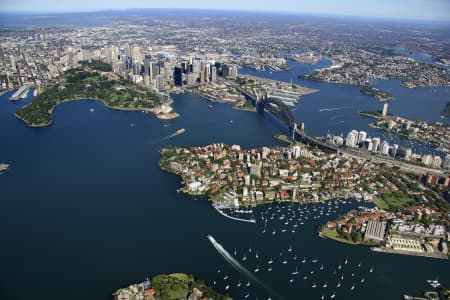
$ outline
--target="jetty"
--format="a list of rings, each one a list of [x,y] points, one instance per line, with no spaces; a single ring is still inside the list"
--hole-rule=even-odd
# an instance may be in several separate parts
[[[26,85],[25,85],[21,87],[10,97],[10,100],[15,101],[26,98],[28,93],[30,89],[30,86]]]

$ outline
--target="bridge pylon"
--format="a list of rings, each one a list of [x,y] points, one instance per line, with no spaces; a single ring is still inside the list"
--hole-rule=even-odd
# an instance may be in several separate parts
[[[293,126],[292,131],[292,140],[295,141],[295,134],[297,130],[297,124],[298,123],[294,122],[292,128]]]

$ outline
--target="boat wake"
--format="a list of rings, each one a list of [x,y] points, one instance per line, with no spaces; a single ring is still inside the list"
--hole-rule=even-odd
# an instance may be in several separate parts
[[[174,133],[164,137],[157,139],[150,143],[154,143],[162,141],[169,139],[170,139],[179,135],[183,134],[186,130],[183,128],[182,128],[178,130]]]
[[[238,221],[252,223],[256,223],[256,220],[252,219],[248,219],[238,218],[228,215],[218,208],[215,208],[217,212],[227,218]]]
[[[327,108],[320,109],[319,112],[327,111],[331,111],[345,109],[353,108],[350,106],[345,106],[341,107]]]
[[[207,235],[207,237],[216,250],[221,254],[224,259],[238,271],[249,279],[256,283],[265,289],[269,294],[277,299],[283,299],[283,297],[281,296],[260,280],[241,264],[231,255],[229,253],[226,249],[224,249],[222,245],[215,240],[211,235]]]
[[[175,133],[172,134],[164,137],[159,140],[166,140],[174,137],[178,135],[179,135],[179,134],[175,132]]]
[[[333,116],[328,119],[333,120],[340,118],[345,116],[342,114],[339,115]]]

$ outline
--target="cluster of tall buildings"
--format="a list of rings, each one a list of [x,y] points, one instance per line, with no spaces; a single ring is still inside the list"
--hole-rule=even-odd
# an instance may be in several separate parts
[[[450,169],[450,154],[448,154],[443,161],[440,156],[436,155],[426,154],[421,156],[413,153],[411,148],[402,147],[397,144],[389,144],[387,140],[381,141],[380,137],[374,137],[372,138],[367,136],[367,132],[363,131],[351,130],[353,131],[348,132],[345,138],[341,135],[339,136],[328,134],[326,140],[327,143],[339,146],[344,146],[351,148],[362,148],[374,153],[380,153],[395,158],[399,158],[407,160],[416,160],[427,166],[431,166],[437,168],[445,168]]]
[[[102,55],[105,61],[111,65],[114,72],[119,74],[123,77],[133,80],[136,84],[140,84],[161,91],[166,91],[173,87],[192,86],[204,84],[211,82],[216,82],[218,75],[226,77],[236,78],[238,75],[238,66],[230,64],[223,64],[206,58],[194,57],[178,57],[174,55],[167,55],[161,52],[154,54],[144,54],[144,51],[138,46],[132,47],[129,42],[119,47],[115,46],[105,47]]]

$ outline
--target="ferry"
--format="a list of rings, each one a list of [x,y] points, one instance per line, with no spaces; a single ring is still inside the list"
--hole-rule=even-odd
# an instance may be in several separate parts
[[[186,130],[183,128],[182,128],[176,131],[177,136],[178,135],[185,133]]]

